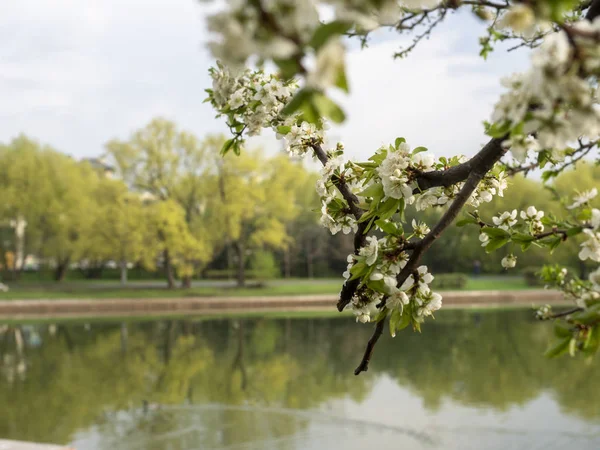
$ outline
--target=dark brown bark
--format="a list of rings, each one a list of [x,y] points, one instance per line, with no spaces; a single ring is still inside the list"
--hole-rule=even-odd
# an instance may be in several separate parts
[[[182,288],[187,289],[191,288],[192,282],[192,277],[190,276],[186,276],[182,278],[181,285]]]
[[[164,269],[168,287],[169,289],[173,289],[175,286],[175,278],[170,255],[168,249],[163,251],[164,261]]]
[[[245,246],[241,243],[237,243],[235,247],[238,255],[237,268],[236,278],[238,287],[244,287],[246,279],[245,268]]]
[[[283,257],[284,263],[284,278],[290,278],[291,276],[291,253],[289,248],[285,250],[284,251]]]
[[[67,258],[58,261],[54,274],[54,280],[58,282],[62,282],[64,279],[66,275],[68,268],[70,260],[69,256]]]

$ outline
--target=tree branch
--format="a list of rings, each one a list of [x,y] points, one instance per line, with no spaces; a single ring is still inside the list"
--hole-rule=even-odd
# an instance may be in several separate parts
[[[595,20],[594,19],[600,15],[600,0],[593,0],[591,3],[590,7],[586,14],[585,19],[591,22]]]
[[[374,348],[383,331],[385,323],[384,318],[377,323],[373,334],[369,340],[364,354],[362,359],[359,365],[355,370],[354,374],[358,375],[362,372],[368,370],[368,365],[370,361]]]
[[[445,170],[425,172],[419,172],[417,177],[418,189],[415,194],[434,187],[448,187],[465,180],[476,167],[488,160],[494,160],[494,163],[498,161],[496,158],[498,152],[505,153],[501,148],[501,144],[505,139],[505,137],[491,139],[474,157],[463,163]]]
[[[414,249],[406,265],[398,275],[397,280],[398,285],[402,285],[407,278],[416,270],[423,254],[455,219],[487,172],[492,169],[495,163],[499,161],[506,151],[501,145],[504,138],[494,138],[488,142],[481,151],[463,165],[471,170],[463,186],[448,209],[435,226],[422,240],[415,243]],[[374,334],[369,341],[362,361],[355,371],[355,375],[367,370],[369,360],[373,352],[374,347],[383,329],[382,320],[378,324]],[[443,175],[439,175],[442,179],[446,180]],[[460,178],[454,182],[461,182]]]

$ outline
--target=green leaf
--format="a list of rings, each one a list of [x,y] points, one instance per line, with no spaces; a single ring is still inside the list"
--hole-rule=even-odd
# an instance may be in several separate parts
[[[478,224],[478,222],[474,217],[470,216],[460,220],[456,223],[456,226],[461,227],[462,227],[469,224]]]
[[[296,94],[290,101],[282,110],[282,115],[290,115],[298,111],[302,107],[304,103],[308,101],[314,92],[315,91],[304,89],[300,89]]]
[[[387,222],[383,220],[380,219],[375,221],[375,224],[383,231],[391,235],[397,235],[399,234],[397,226],[393,223],[391,222]]]
[[[593,324],[600,320],[600,304],[596,304],[583,311],[576,313],[572,314],[571,317],[574,321],[584,324]]]
[[[388,311],[389,310],[385,307],[383,307],[378,313],[376,317],[375,317],[373,321],[375,322],[379,322],[387,317]]]
[[[494,138],[500,138],[506,135],[510,131],[510,127],[511,123],[507,121],[502,124],[492,124],[486,123],[486,134]]]
[[[382,219],[387,219],[393,216],[396,212],[400,203],[400,200],[396,199],[390,197],[382,203],[379,204],[377,211],[377,215]]]
[[[368,271],[369,267],[363,262],[357,262],[349,270],[352,275],[352,277],[348,280],[353,280],[361,277]]]
[[[517,243],[522,243],[534,241],[536,239],[532,236],[527,234],[521,233],[516,233],[512,235],[512,240]]]
[[[554,324],[554,333],[557,337],[561,338],[572,337],[573,333],[572,328],[569,324],[561,320],[556,320]]]
[[[325,23],[316,28],[311,39],[309,43],[310,46],[317,51],[331,38],[337,35],[341,35],[345,33],[350,29],[351,25],[350,23],[337,20],[331,22]]]
[[[418,147],[417,147],[412,151],[412,155],[416,155],[415,154],[428,151],[428,149],[426,147],[420,146]]]
[[[382,184],[378,183],[374,183],[356,195],[366,197],[377,197],[381,198],[384,196],[384,192]]]
[[[481,231],[485,233],[491,238],[510,238],[510,233],[509,233],[505,230],[499,228],[489,227],[483,227]]]
[[[490,253],[491,252],[496,250],[502,247],[507,244],[510,240],[510,239],[505,237],[503,238],[492,238],[488,243],[485,248],[486,252]]]
[[[396,149],[398,149],[401,143],[405,143],[406,141],[406,139],[402,137],[399,137],[395,139],[395,144],[394,144]]]
[[[235,138],[231,138],[224,142],[219,154],[224,155],[231,149],[235,142]]]
[[[559,356],[567,352],[571,340],[571,336],[564,338],[557,343],[551,347],[545,352],[545,356],[550,358]]]
[[[277,127],[277,131],[278,133],[283,135],[288,134],[291,130],[291,126],[286,126],[282,125]]]
[[[275,64],[280,68],[280,74],[283,79],[288,80],[292,78],[300,72],[300,66],[294,57],[289,59],[274,59]]]
[[[319,93],[314,95],[313,99],[314,103],[319,115],[330,118],[333,122],[338,123],[342,123],[345,119],[345,114],[341,108],[331,99],[325,95]]]
[[[570,237],[574,236],[582,232],[583,228],[579,226],[578,227],[568,228],[570,229],[566,230],[566,234],[569,238]]]
[[[339,88],[343,91],[347,93],[349,92],[349,88],[347,79],[346,74],[345,67],[341,67],[339,71],[338,72],[337,77],[335,82],[335,86]]]

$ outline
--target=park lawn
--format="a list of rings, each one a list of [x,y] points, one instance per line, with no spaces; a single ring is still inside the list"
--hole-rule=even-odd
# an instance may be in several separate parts
[[[333,279],[324,280],[300,280],[280,281],[275,284],[267,284],[262,287],[249,287],[243,288],[206,286],[187,289],[174,289],[170,290],[163,287],[121,287],[117,285],[88,287],[82,282],[33,286],[29,283],[22,286],[16,286],[7,293],[0,293],[0,300],[43,299],[140,298],[173,298],[196,297],[234,297],[267,296],[321,295],[337,295],[341,287],[341,280]],[[520,276],[482,276],[475,278],[470,278],[464,290],[517,290],[530,288]],[[432,287],[435,289],[435,281]]]

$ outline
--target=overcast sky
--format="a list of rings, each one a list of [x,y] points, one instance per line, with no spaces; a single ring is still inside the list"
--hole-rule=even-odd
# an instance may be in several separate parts
[[[69,154],[81,157],[101,154],[105,142],[114,137],[125,138],[136,128],[143,126],[154,116],[166,116],[199,136],[227,130],[204,100],[204,90],[210,83],[206,70],[213,62],[205,47],[207,34],[204,22],[206,6],[194,0],[17,0],[0,2],[0,142],[5,142],[22,132]],[[350,120],[342,127],[332,130],[332,136],[343,141],[351,157],[365,158],[379,146],[404,135],[412,146],[424,145],[437,154],[462,153],[473,154],[484,141],[482,121],[488,118],[500,91],[499,77],[524,68],[528,57],[524,54],[496,52],[486,64],[478,55],[477,40],[485,26],[468,14],[457,14],[440,28],[407,59],[393,60],[391,55],[401,44],[395,36],[378,36],[365,51],[353,46],[347,61],[352,94],[342,100]],[[270,148],[278,148],[273,136],[265,136],[261,141]]]

